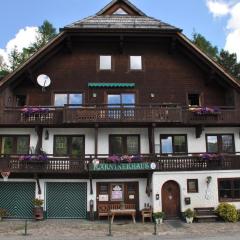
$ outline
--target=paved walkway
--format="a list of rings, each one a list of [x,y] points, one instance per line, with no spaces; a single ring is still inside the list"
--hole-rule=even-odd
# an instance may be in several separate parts
[[[149,223],[143,224],[141,223],[133,224],[126,221],[117,221],[113,224],[112,229],[113,237],[107,237],[108,229],[108,222],[91,222],[79,220],[46,220],[41,222],[29,221],[28,224],[28,236],[23,236],[24,230],[24,221],[6,221],[0,222],[0,240],[21,240],[25,239],[34,240],[73,240],[82,239],[86,240],[90,239],[99,240],[111,239],[122,240],[134,239],[138,240],[165,239],[189,239],[202,240],[206,239],[215,240],[231,240],[240,239],[240,223],[223,223],[219,222],[209,223],[202,223],[186,224],[182,222],[170,221],[166,221],[163,225],[158,225],[157,236],[152,235],[154,228],[153,224]]]

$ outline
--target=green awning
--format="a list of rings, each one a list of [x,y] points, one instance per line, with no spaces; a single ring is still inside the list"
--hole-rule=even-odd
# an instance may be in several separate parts
[[[133,88],[135,87],[135,83],[88,83],[88,87],[91,88]]]

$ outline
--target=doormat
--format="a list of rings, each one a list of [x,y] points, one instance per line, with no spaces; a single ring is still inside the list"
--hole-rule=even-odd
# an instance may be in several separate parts
[[[185,226],[185,224],[180,220],[168,220],[164,222],[175,228],[184,228]]]

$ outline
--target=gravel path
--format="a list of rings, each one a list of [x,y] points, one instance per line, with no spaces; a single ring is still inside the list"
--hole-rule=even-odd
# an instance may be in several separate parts
[[[221,240],[225,239],[227,240],[240,239],[240,223],[222,223],[218,222],[214,223],[202,223],[186,224],[182,222],[168,221],[163,224],[158,226],[157,232],[157,236],[152,235],[154,228],[152,223],[141,224],[143,223],[132,224],[127,222],[117,222],[113,224],[112,229],[113,237],[107,237],[108,229],[108,222],[91,222],[79,220],[46,220],[41,222],[29,221],[28,224],[28,236],[23,236],[24,230],[24,221],[6,221],[0,222],[0,240],[21,240],[25,239],[34,240],[66,240],[64,239],[72,240],[81,239],[88,240],[92,239],[97,240],[114,239],[118,240],[131,239],[142,240],[149,239],[147,240],[156,239],[191,239],[202,240],[206,239],[215,240]]]

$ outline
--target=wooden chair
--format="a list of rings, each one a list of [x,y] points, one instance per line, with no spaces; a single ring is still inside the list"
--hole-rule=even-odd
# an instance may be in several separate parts
[[[142,209],[141,213],[142,217],[142,223],[146,222],[145,221],[145,218],[150,218],[151,223],[152,221],[152,215],[153,217],[152,209],[150,208],[148,209]]]

